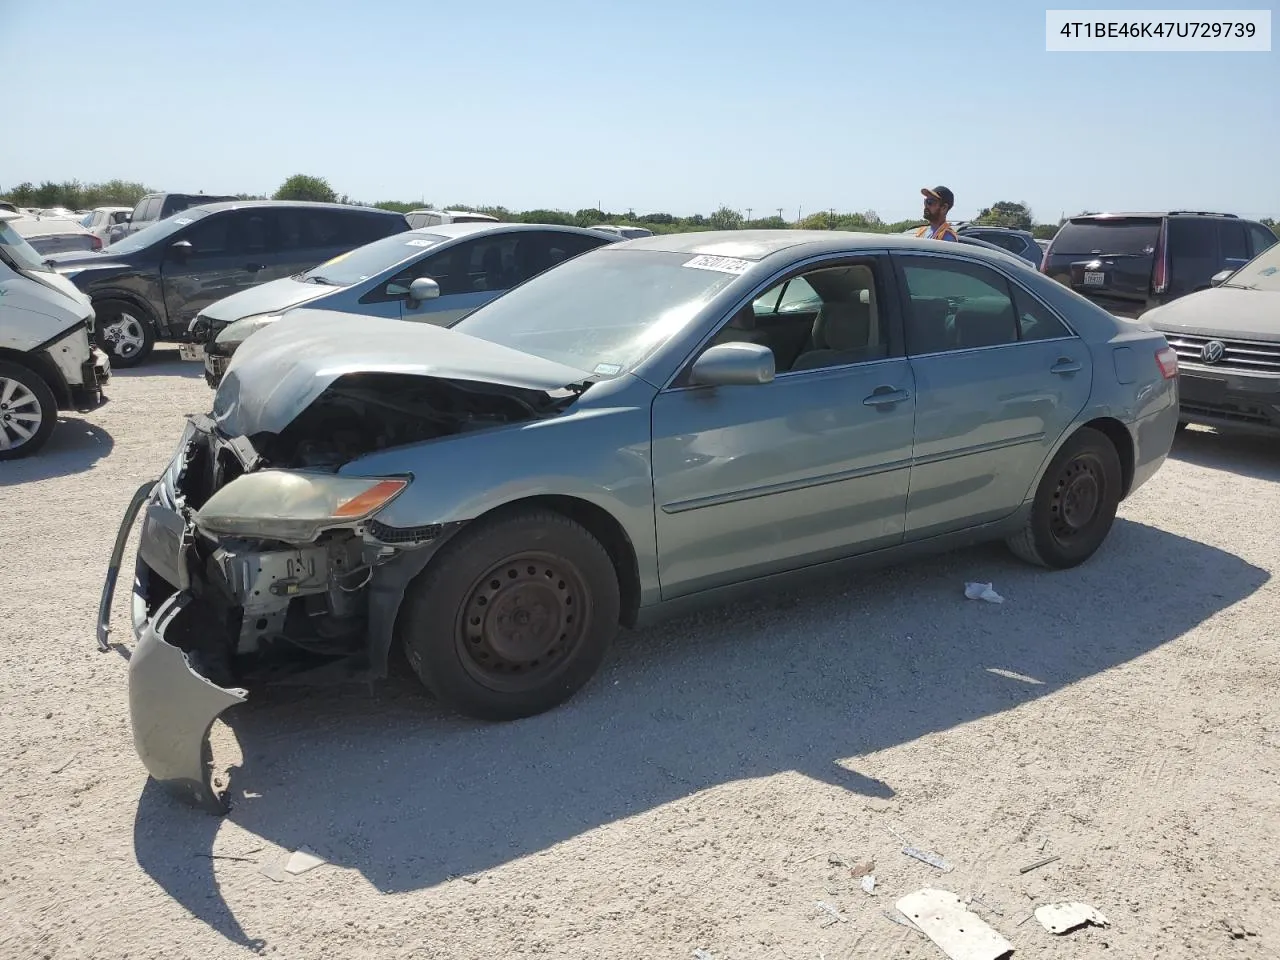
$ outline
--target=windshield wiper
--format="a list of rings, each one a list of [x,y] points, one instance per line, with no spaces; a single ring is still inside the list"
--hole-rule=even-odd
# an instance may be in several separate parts
[[[322,276],[316,275],[311,275],[303,279],[303,282],[325,285],[339,285],[335,282]]]

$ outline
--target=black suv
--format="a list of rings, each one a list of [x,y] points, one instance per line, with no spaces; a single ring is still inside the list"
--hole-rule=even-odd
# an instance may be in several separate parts
[[[1012,228],[971,224],[965,224],[957,228],[957,235],[972,237],[998,246],[1024,259],[1038,267],[1042,261],[1043,252],[1031,232]]]
[[[109,245],[152,224],[194,206],[220,202],[228,202],[238,200],[233,196],[213,196],[201,194],[169,193],[155,193],[145,195],[139,200],[134,209],[125,222],[113,225],[105,239]]]
[[[1228,214],[1186,211],[1163,213],[1092,214],[1075,217],[1063,224],[1046,250],[1041,271],[1117,316],[1137,317],[1149,309],[1211,286],[1211,279],[1223,269],[1236,269],[1276,242],[1276,235],[1264,225]]]
[[[402,213],[350,205],[285,201],[250,201],[207,204],[189,208],[96,252],[50,256],[50,264],[91,298],[96,315],[96,337],[116,368],[132,367],[148,357],[157,339],[186,341],[190,322],[201,309],[218,300],[258,284],[293,275],[357,247],[410,228]]]

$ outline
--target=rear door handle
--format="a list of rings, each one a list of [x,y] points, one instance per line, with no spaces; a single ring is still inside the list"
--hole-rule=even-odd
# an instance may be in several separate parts
[[[1074,373],[1081,371],[1082,365],[1078,362],[1070,358],[1059,358],[1056,364],[1050,368],[1050,372],[1054,374],[1063,375]]]
[[[910,393],[906,390],[895,388],[891,386],[883,386],[877,388],[874,392],[863,400],[863,405],[878,407],[895,405],[910,399]]]

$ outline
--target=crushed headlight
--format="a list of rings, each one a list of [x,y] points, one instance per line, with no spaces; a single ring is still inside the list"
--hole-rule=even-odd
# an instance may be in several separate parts
[[[293,543],[310,543],[325,529],[361,521],[385,507],[408,486],[409,478],[358,478],[280,470],[262,470],[239,477],[216,492],[194,515],[195,526],[209,534],[277,540]]]

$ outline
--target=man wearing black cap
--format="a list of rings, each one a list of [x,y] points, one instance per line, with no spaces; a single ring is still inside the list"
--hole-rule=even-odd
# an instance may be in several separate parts
[[[921,192],[924,197],[924,218],[928,221],[927,225],[918,229],[914,236],[949,241],[958,241],[956,230],[947,222],[947,215],[954,205],[954,196],[951,190],[943,185],[932,188],[922,188]]]

